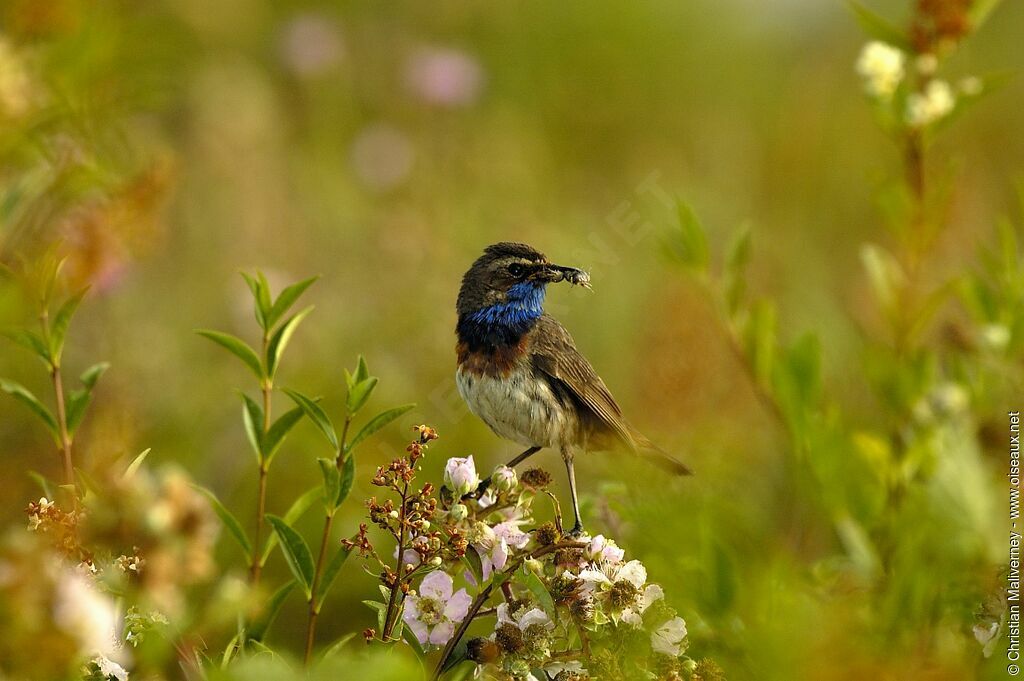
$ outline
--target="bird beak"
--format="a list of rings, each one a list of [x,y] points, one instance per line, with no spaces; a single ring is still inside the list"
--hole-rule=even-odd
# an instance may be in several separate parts
[[[534,274],[533,278],[544,283],[557,283],[563,281],[569,282],[572,285],[580,285],[590,289],[590,277],[588,273],[583,270],[577,268],[550,264],[545,264]]]

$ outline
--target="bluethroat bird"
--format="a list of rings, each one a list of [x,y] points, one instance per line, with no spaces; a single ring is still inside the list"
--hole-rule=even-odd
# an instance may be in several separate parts
[[[643,455],[673,474],[690,474],[689,468],[661,450],[626,421],[617,402],[585,357],[579,352],[569,332],[557,320],[543,312],[546,285],[563,281],[589,287],[589,275],[580,269],[551,264],[541,252],[523,243],[503,242],[489,246],[464,275],[457,301],[457,388],[471,410],[499,436],[529,447],[507,464],[512,468],[543,448],[558,449],[566,465],[575,519],[572,535],[582,532],[573,462],[577,452],[621,447]]]

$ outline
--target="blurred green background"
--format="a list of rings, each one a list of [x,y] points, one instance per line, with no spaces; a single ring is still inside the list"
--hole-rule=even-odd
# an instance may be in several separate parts
[[[891,241],[875,204],[878,190],[899,175],[899,150],[877,129],[852,66],[865,39],[843,3],[818,0],[647,2],[268,2],[253,0],[114,2],[3,0],[0,75],[1,246],[4,260],[60,238],[72,252],[71,276],[94,286],[73,326],[67,363],[74,370],[100,358],[113,362],[77,444],[92,466],[152,447],[151,464],[180,464],[249,521],[255,478],[235,388],[255,389],[244,368],[191,330],[216,327],[256,341],[247,288],[237,272],[261,267],[276,288],[314,273],[323,277],[306,296],[317,308],[292,341],[277,383],[320,395],[335,414],[345,398],[342,371],[362,352],[381,383],[371,408],[416,401],[419,407],[361,452],[360,481],[337,526],[355,529],[372,470],[404,447],[413,423],[428,422],[441,432],[426,464],[437,480],[445,457],[473,454],[484,470],[518,453],[467,412],[454,386],[454,302],[462,273],[485,246],[499,240],[526,240],[557,262],[591,270],[594,291],[552,289],[547,307],[567,325],[639,429],[697,470],[695,478],[668,482],[642,463],[614,455],[589,456],[577,465],[593,531],[606,531],[645,563],[689,624],[695,648],[718,659],[731,678],[969,678],[987,668],[964,627],[914,636],[915,615],[866,608],[872,589],[823,576],[842,543],[815,503],[800,499],[787,435],[757,399],[710,306],[663,248],[673,218],[665,198],[685,196],[709,226],[712,250],[719,251],[737,226],[749,222],[755,238],[749,288],[777,300],[782,340],[813,329],[822,344],[824,384],[853,424],[884,420],[885,406],[871,394],[861,354],[878,327],[859,255],[862,243]],[[953,176],[949,223],[924,276],[936,278],[966,269],[1001,215],[1017,215],[1013,179],[1024,161],[1024,84],[1017,78],[977,107],[931,149],[934,172]],[[0,400],[0,520],[21,523],[21,509],[36,493],[26,468],[57,476],[58,461],[46,436],[12,400]],[[963,75],[1021,69],[1024,4],[1010,1],[955,55],[948,72]],[[269,509],[275,513],[320,479],[314,457],[328,455],[313,429],[304,424],[283,450],[272,473]],[[322,641],[372,625],[374,614],[358,605],[375,583],[351,561],[321,621]],[[930,592],[962,578],[964,622],[997,576],[996,553],[986,548],[971,574],[949,574],[924,551],[909,575]],[[41,372],[29,355],[7,343],[0,351],[0,372],[45,393]],[[1003,440],[981,445],[983,489],[996,489],[1004,468]],[[298,600],[288,606],[273,638],[298,649],[305,620]],[[1002,427],[1001,386],[988,386],[992,403],[980,406],[969,428]],[[9,286],[0,299],[0,323],[19,324],[32,314]],[[566,493],[560,461],[546,452],[540,457]],[[222,542],[222,564],[243,573],[233,547]],[[907,3],[876,4],[896,19],[907,16]],[[286,566],[275,558],[269,574],[283,579]]]

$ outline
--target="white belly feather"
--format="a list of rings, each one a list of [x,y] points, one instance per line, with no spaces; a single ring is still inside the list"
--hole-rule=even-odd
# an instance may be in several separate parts
[[[564,409],[546,382],[533,379],[526,370],[512,371],[508,377],[498,378],[467,372],[460,369],[455,373],[458,390],[474,414],[480,418],[499,436],[529,447],[535,446],[561,448],[564,439],[568,445],[577,429],[575,414]]]

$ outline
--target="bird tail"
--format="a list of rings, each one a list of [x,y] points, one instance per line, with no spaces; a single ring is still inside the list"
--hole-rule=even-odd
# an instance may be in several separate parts
[[[692,470],[669,453],[663,450],[634,429],[631,434],[639,454],[650,462],[669,473],[676,475],[693,475]]]

